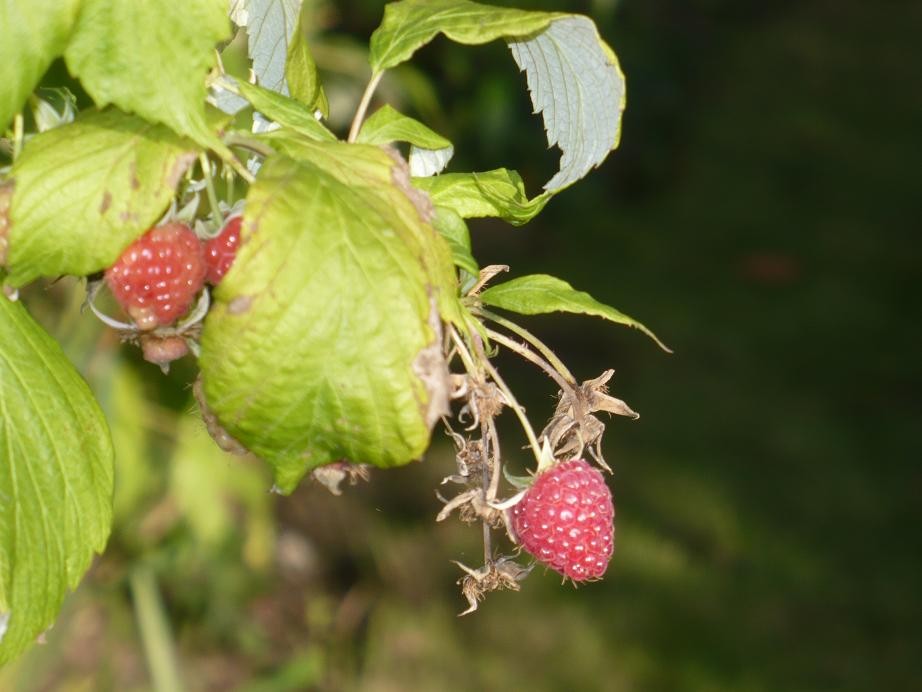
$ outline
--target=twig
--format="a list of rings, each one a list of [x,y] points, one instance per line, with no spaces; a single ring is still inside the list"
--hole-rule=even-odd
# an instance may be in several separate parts
[[[269,145],[250,137],[234,132],[228,132],[224,137],[225,143],[229,146],[235,146],[247,149],[263,157],[268,157],[276,153]]]
[[[355,142],[374,93],[379,83],[383,76],[384,72],[379,72],[373,75],[365,89],[351,125],[347,141],[351,143]]]
[[[568,391],[572,385],[565,380],[554,368],[543,359],[528,349],[527,345],[520,344],[502,334],[485,327],[488,336],[494,341],[508,348],[527,360],[538,366],[542,370],[553,379],[563,392]]]
[[[199,154],[199,162],[202,169],[205,181],[207,195],[213,216],[218,223],[219,227],[223,226],[223,215],[220,209],[212,178],[211,165],[207,156],[204,152]]]
[[[540,463],[541,457],[541,450],[534,431],[524,412],[524,408],[518,402],[511,390],[490,362],[483,350],[482,345],[478,343],[480,353],[478,354],[483,367],[506,398],[507,403],[514,411],[525,433],[536,460]],[[476,333],[473,338],[478,339]]]
[[[13,126],[12,159],[15,162],[21,152],[24,138],[24,121],[22,113],[20,112],[15,115]]]
[[[548,362],[568,383],[571,387],[577,385],[576,379],[565,365],[548,346],[530,332],[517,324],[481,307],[477,307],[474,311],[477,315],[484,317],[516,334],[524,339],[543,355]]]

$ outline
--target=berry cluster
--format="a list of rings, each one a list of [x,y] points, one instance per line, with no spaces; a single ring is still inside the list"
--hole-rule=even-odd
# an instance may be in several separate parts
[[[105,273],[106,283],[119,305],[133,321],[146,360],[164,366],[188,353],[187,341],[181,329],[171,329],[189,310],[206,283],[217,286],[233,263],[240,240],[241,215],[228,219],[218,236],[202,241],[188,225],[173,221],[150,229],[125,249],[116,261]]]

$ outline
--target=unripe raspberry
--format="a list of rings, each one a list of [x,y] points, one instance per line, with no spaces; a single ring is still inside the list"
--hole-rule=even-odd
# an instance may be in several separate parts
[[[601,578],[613,553],[614,541],[614,508],[611,493],[601,473],[584,460],[576,459],[556,464],[539,475],[512,512],[513,529],[522,546],[539,561],[576,582]]]
[[[204,245],[205,260],[207,267],[206,281],[213,285],[217,285],[229,269],[235,259],[240,237],[240,230],[243,217],[238,215],[228,219],[220,233],[215,237],[206,241]]]
[[[205,265],[201,243],[193,231],[183,224],[175,222],[152,228],[124,250],[121,256],[105,273],[108,286],[118,302],[141,330],[151,330],[157,327],[170,325],[187,312],[204,283]]]

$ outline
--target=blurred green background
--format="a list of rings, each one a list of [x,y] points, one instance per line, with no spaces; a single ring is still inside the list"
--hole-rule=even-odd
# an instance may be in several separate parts
[[[616,554],[605,581],[574,589],[537,569],[516,593],[491,594],[475,615],[462,618],[453,558],[478,564],[480,532],[453,521],[437,524],[434,488],[454,463],[441,433],[425,463],[384,473],[336,498],[308,483],[287,499],[270,495],[264,467],[217,453],[194,413],[189,387],[195,371],[186,363],[165,377],[79,310],[81,287],[71,280],[34,288],[26,298],[90,381],[107,411],[118,450],[117,521],[110,544],[45,641],[0,675],[3,690],[143,690],[151,688],[150,664],[169,686],[169,646],[176,646],[178,670],[188,690],[608,690],[769,691],[922,689],[922,454],[922,328],[919,321],[922,197],[917,157],[922,151],[922,3],[849,0],[759,3],[722,0],[534,0],[508,5],[589,13],[618,54],[629,83],[622,145],[596,173],[558,197],[525,229],[487,221],[471,226],[479,262],[512,264],[512,274],[551,272],[647,323],[676,351],[668,357],[637,332],[570,316],[525,320],[584,380],[615,367],[614,393],[643,414],[639,421],[611,420],[605,446],[617,508]],[[523,79],[502,44],[463,49],[439,39],[382,84],[381,94],[456,142],[455,170],[518,168],[534,193],[552,174],[558,154],[546,150],[539,118],[532,117]],[[382,2],[315,2],[318,27],[329,30],[314,41],[340,132],[367,78],[361,46],[380,19]],[[552,412],[554,389],[534,371],[503,357],[499,366],[537,421]],[[509,421],[505,449],[515,450],[519,437]]]

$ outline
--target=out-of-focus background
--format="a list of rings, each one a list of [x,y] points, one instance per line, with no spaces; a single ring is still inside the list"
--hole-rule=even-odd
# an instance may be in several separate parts
[[[537,569],[518,592],[493,593],[474,615],[462,618],[453,558],[479,565],[480,532],[453,521],[435,524],[437,482],[453,468],[450,448],[439,432],[426,462],[383,473],[335,498],[311,483],[286,498],[271,495],[265,468],[217,452],[193,412],[190,363],[163,377],[80,309],[81,287],[71,279],[30,291],[26,298],[39,319],[57,335],[104,403],[118,449],[116,523],[109,546],[42,644],[0,673],[3,690],[142,690],[173,685],[172,669],[188,690],[594,690],[769,691],[922,689],[922,453],[922,337],[917,304],[922,294],[922,176],[921,3],[812,0],[768,3],[721,0],[530,0],[505,4],[589,13],[620,57],[629,84],[622,145],[597,172],[553,200],[534,222],[518,230],[493,221],[471,225],[479,262],[510,264],[513,274],[552,272],[648,324],[676,351],[669,357],[638,332],[573,316],[525,320],[584,380],[615,367],[614,392],[642,414],[640,421],[611,420],[605,444],[617,509],[616,554],[604,581],[576,589]],[[467,49],[439,39],[382,84],[381,95],[456,142],[454,170],[519,169],[534,193],[553,171],[557,154],[547,149],[516,66],[502,43]],[[313,41],[341,133],[368,75],[362,45],[381,18],[381,2],[314,2],[319,34]],[[499,366],[537,421],[552,412],[554,388],[526,366],[502,358]],[[504,447],[513,455],[520,439],[510,423]]]

